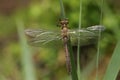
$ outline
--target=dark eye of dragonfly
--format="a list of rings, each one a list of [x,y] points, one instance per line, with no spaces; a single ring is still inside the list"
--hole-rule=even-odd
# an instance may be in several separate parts
[[[67,24],[69,24],[68,19],[66,17],[65,22]]]
[[[67,25],[68,24],[68,20],[66,19],[62,20],[60,22],[61,25]]]
[[[65,22],[67,25],[69,23],[67,19]]]

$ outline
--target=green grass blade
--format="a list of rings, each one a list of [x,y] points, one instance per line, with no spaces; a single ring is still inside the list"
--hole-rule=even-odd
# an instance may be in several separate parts
[[[73,52],[70,39],[69,39],[67,43],[68,49],[70,56],[71,68],[71,74],[72,80],[78,80],[78,78],[76,68],[74,58]]]
[[[81,78],[81,75],[80,70],[81,72],[80,67],[80,37],[78,37],[78,41],[77,50],[77,70],[78,80],[82,79]],[[79,29],[81,29],[82,19],[82,0],[80,0],[80,7],[79,20]],[[80,32],[78,35],[80,36]]]
[[[36,80],[34,70],[32,58],[32,54],[31,54],[29,49],[27,43],[24,32],[24,25],[22,21],[23,20],[17,20],[16,23],[19,37],[21,46],[21,50],[22,50],[21,54],[22,64],[23,70],[23,74],[24,78],[22,79],[27,80]]]
[[[119,42],[117,44],[112,56],[111,60],[109,64],[106,72],[104,76],[103,80],[116,80],[117,75],[120,69],[120,61],[119,63],[120,59],[120,39]]]
[[[66,18],[65,13],[63,2],[62,0],[58,0],[60,1],[61,13],[61,18],[65,19]]]

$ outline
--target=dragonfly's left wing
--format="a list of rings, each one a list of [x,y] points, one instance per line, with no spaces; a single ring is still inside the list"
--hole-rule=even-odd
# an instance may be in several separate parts
[[[60,32],[51,31],[43,30],[39,29],[41,30],[26,29],[28,30],[25,30],[26,35],[30,38],[29,39],[28,41],[30,45],[36,46],[40,46],[53,41],[57,41],[61,39],[62,38],[60,34]]]

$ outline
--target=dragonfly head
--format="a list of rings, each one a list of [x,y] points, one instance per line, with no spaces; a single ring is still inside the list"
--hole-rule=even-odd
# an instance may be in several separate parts
[[[67,18],[63,19],[61,19],[59,23],[62,28],[65,27],[67,27],[68,23],[69,23]]]
[[[65,19],[61,19],[60,22],[61,25],[66,24],[67,26],[68,22],[68,19],[66,17]]]

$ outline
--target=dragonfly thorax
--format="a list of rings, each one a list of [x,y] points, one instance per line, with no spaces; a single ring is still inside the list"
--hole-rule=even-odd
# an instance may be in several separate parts
[[[68,29],[65,27],[64,27],[61,32],[63,38],[68,36]]]
[[[61,35],[64,41],[67,42],[68,38],[68,19],[64,19],[60,21],[61,28],[62,30],[61,31]]]

